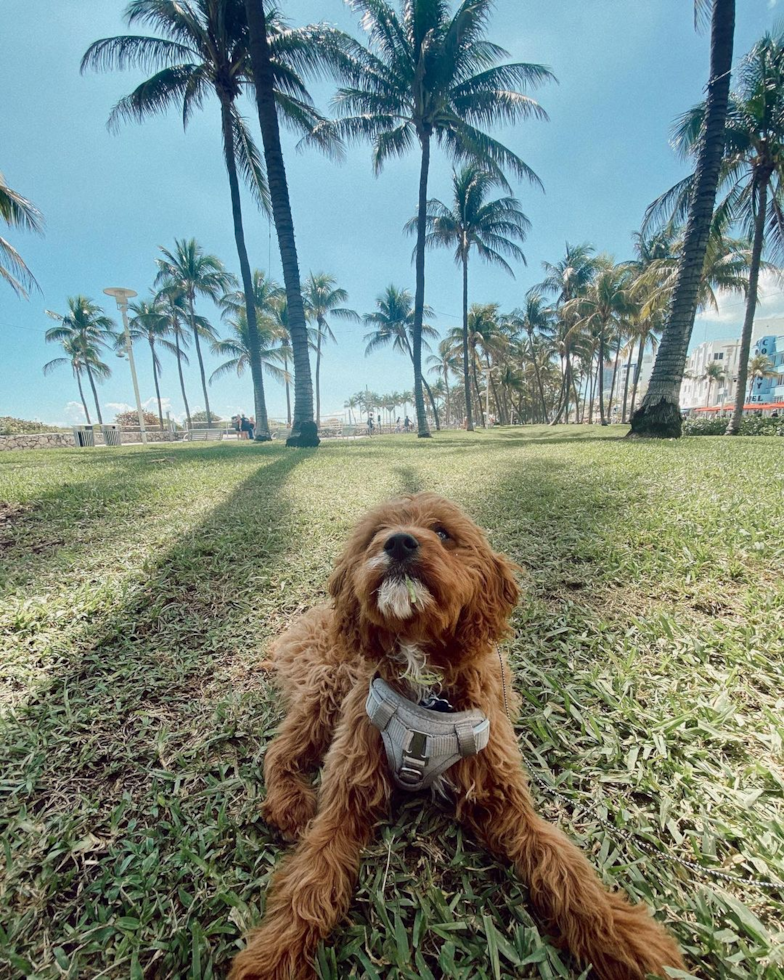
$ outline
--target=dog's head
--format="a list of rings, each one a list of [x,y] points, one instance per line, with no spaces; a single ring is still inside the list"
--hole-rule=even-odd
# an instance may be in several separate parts
[[[507,628],[507,621],[519,595],[514,576],[516,566],[491,549],[484,534],[457,505],[433,493],[422,493],[390,501],[370,511],[357,525],[342,554],[328,585],[335,602],[339,630],[369,655],[388,651],[390,638],[450,650],[455,655],[480,648],[501,639]]]

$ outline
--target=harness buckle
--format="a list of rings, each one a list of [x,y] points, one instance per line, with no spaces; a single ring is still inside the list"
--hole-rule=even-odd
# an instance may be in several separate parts
[[[410,731],[407,743],[403,750],[402,764],[398,773],[398,779],[408,786],[416,787],[422,780],[425,769],[429,761],[429,756],[425,754],[428,736],[424,733],[416,731]]]

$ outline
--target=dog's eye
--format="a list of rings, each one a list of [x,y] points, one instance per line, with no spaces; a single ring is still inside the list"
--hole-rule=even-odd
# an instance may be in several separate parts
[[[434,529],[434,531],[440,539],[444,542],[451,540],[451,536],[450,535],[443,526],[438,525]]]

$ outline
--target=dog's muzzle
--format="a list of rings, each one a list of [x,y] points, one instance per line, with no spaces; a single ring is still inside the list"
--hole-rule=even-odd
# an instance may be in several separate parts
[[[421,707],[401,695],[382,679],[377,677],[371,680],[366,706],[366,711],[372,724],[380,730],[393,778],[397,786],[408,791],[416,791],[429,788],[440,775],[462,758],[478,754],[489,742],[490,720],[478,709],[458,712],[444,713]]]

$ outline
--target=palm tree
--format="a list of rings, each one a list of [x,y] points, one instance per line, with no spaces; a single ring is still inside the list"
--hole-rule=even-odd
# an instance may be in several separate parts
[[[285,287],[289,332],[294,359],[295,399],[292,435],[299,433],[302,423],[313,421],[313,388],[309,356],[309,340],[301,286],[292,212],[281,145],[276,102],[276,71],[272,12],[265,12],[263,0],[244,0],[248,28],[249,52],[269,185],[269,194],[278,241]],[[316,34],[309,58],[302,59],[304,68],[318,64],[327,56],[326,37],[338,33],[322,30]],[[329,134],[323,132],[313,139],[325,148],[334,143]]]
[[[9,227],[42,233],[43,217],[38,209],[28,200],[8,186],[1,171],[0,174],[0,216]],[[0,279],[6,281],[17,295],[23,298],[28,298],[28,291],[32,288],[39,288],[36,280],[19,254],[7,240],[0,236]]]
[[[574,316],[566,316],[561,309],[567,304],[585,294],[591,283],[596,272],[597,264],[592,244],[584,243],[574,246],[566,242],[564,258],[553,264],[546,261],[542,263],[546,275],[544,280],[533,289],[538,294],[554,294],[556,318],[556,327],[553,336],[562,364],[562,382],[558,408],[550,424],[557,424],[565,411],[568,422],[570,393],[574,386],[571,357],[576,337],[572,329]]]
[[[488,191],[503,182],[498,173],[470,163],[459,172],[453,172],[453,202],[451,208],[435,198],[427,202],[425,246],[455,248],[455,264],[462,267],[463,289],[463,363],[464,383],[467,394],[466,409],[468,431],[473,431],[469,384],[468,333],[468,272],[469,256],[473,247],[485,262],[498,264],[514,278],[514,272],[503,256],[508,256],[525,264],[525,256],[513,239],[524,241],[530,222],[521,210],[519,200],[509,196],[490,201],[486,200]],[[411,233],[417,232],[418,220],[415,216],[405,227]]]
[[[708,386],[706,400],[706,407],[710,407],[711,396],[711,392],[714,381],[718,383],[725,379],[726,373],[721,363],[715,360],[708,363],[704,373],[699,380],[708,380]]]
[[[96,369],[100,363],[100,369],[109,367],[102,363],[94,347],[86,346],[76,334],[60,338],[60,341],[66,356],[53,359],[45,364],[43,369],[44,375],[48,375],[57,367],[63,364],[70,364],[74,376],[77,381],[80,398],[88,425],[92,424],[81,381],[82,374],[86,368],[86,364],[89,360],[92,369]]]
[[[451,340],[447,337],[440,341],[437,349],[438,353],[429,355],[426,362],[430,365],[429,373],[438,375],[443,382],[445,398],[445,405],[446,425],[450,423],[451,415],[449,378],[449,371],[457,375],[461,369],[461,361],[454,350]],[[398,404],[402,404],[404,399],[402,395],[398,395]]]
[[[183,321],[188,319],[187,299],[181,288],[174,282],[165,282],[155,295],[155,300],[160,302],[166,314],[169,333],[174,339],[174,353],[177,360],[178,374],[185,411],[187,426],[191,429],[192,423],[182,367],[183,363],[189,365],[189,359],[186,353],[189,342],[187,333],[183,325]],[[202,330],[202,336],[209,328],[209,323],[202,318],[196,317],[198,329]],[[200,325],[199,320],[204,320]]]
[[[219,101],[223,149],[229,180],[234,230],[244,293],[252,295],[252,279],[242,219],[239,176],[245,180],[258,204],[267,209],[270,197],[261,158],[236,104],[241,92],[253,84],[249,60],[246,12],[243,0],[189,0],[179,3],[150,0],[131,0],[125,14],[129,25],[140,23],[155,29],[161,36],[123,36],[95,41],[82,58],[81,69],[107,70],[134,67],[157,71],[115,106],[109,118],[109,128],[116,128],[124,120],[140,121],[175,106],[181,110],[184,127],[211,90]],[[312,32],[289,30],[274,9],[268,16],[272,69],[272,97],[289,125],[305,135],[323,118],[315,109],[297,68],[302,67],[313,53]],[[256,349],[260,342],[255,310],[249,306],[247,316],[249,341],[254,352],[251,362],[257,420],[266,415],[260,361]]]
[[[766,239],[778,256],[784,254],[784,31],[774,36],[767,32],[741,62],[737,73],[739,84],[730,95],[725,128],[725,147],[719,188],[726,193],[718,208],[728,219],[740,222],[753,236],[751,261],[745,314],[742,332],[735,406],[726,431],[727,436],[739,433],[745,399],[748,367],[758,289],[758,281]],[[676,132],[676,143],[687,153],[692,153],[703,129],[707,108],[699,105],[683,116]]]
[[[329,340],[338,343],[327,319],[327,315],[343,320],[357,323],[361,322],[359,316],[355,311],[342,306],[349,298],[346,290],[337,286],[337,282],[334,277],[322,272],[315,275],[311,272],[304,284],[303,298],[307,317],[316,323],[317,336],[315,385],[316,403],[316,423],[320,428],[320,368],[322,356],[322,345]]]
[[[515,309],[502,319],[514,335],[525,333],[527,337],[527,348],[525,352],[532,365],[541,403],[541,419],[545,424],[549,419],[537,352],[537,348],[550,340],[554,331],[553,320],[553,311],[548,307],[539,292],[535,288],[527,294],[524,307]]]
[[[161,363],[156,349],[158,345],[177,356],[177,347],[168,338],[171,331],[170,319],[163,298],[159,295],[153,295],[151,299],[129,304],[129,332],[132,340],[146,340],[150,348],[159,419],[159,427],[163,432],[164,426],[159,381],[161,370]],[[123,346],[125,342],[121,339],[118,345]]]
[[[418,436],[429,437],[422,388],[422,343],[425,301],[425,250],[427,230],[428,178],[433,137],[455,158],[501,175],[505,169],[538,185],[538,177],[516,154],[486,133],[485,128],[497,122],[512,123],[531,117],[548,118],[536,101],[514,89],[537,85],[554,78],[547,67],[533,64],[497,64],[507,53],[484,37],[494,0],[462,0],[452,17],[446,0],[401,0],[399,16],[387,0],[351,0],[351,7],[362,15],[362,25],[369,35],[370,48],[346,37],[332,59],[343,84],[332,103],[342,119],[321,126],[348,140],[369,139],[373,144],[373,167],[378,173],[389,156],[401,155],[418,144],[421,154],[417,216],[416,283],[412,337]]]
[[[254,270],[252,277],[252,302],[248,303],[244,291],[235,291],[224,294],[220,301],[223,308],[223,315],[228,317],[236,335],[234,339],[228,342],[247,346],[248,356],[247,364],[242,360],[242,371],[237,365],[237,374],[241,375],[246,366],[250,366],[254,385],[256,419],[255,436],[257,441],[271,441],[262,374],[262,367],[270,363],[272,342],[279,342],[276,350],[281,351],[280,357],[284,362],[282,377],[286,382],[288,400],[288,385],[290,378],[286,361],[290,356],[290,350],[281,342],[289,336],[278,319],[278,310],[285,291],[261,270]],[[248,316],[250,306],[254,311],[258,344],[251,344]],[[258,371],[253,371],[254,357],[258,362]],[[212,352],[216,353],[216,342],[213,338]],[[214,371],[209,383],[219,374]],[[222,353],[232,353],[227,347]],[[278,354],[274,354],[273,360],[278,359]]]
[[[754,381],[760,379],[764,379],[777,377],[778,373],[774,364],[768,356],[763,354],[757,354],[749,361],[747,373],[749,379],[746,400],[750,401],[753,389]]]
[[[212,355],[229,358],[210,375],[210,385],[215,380],[229,373],[234,373],[241,378],[250,365],[253,354],[250,347],[246,311],[243,307],[229,322],[233,336],[222,340],[216,340],[211,346]],[[280,366],[291,353],[281,342],[281,337],[273,322],[265,319],[259,321],[261,348],[261,365],[269,376],[283,384],[288,379],[288,372]],[[256,422],[263,427],[263,431],[270,432],[266,414],[261,420],[257,418]]]
[[[413,340],[415,318],[413,301],[410,291],[389,285],[383,293],[376,298],[377,311],[363,315],[364,322],[375,328],[363,338],[366,345],[365,356],[391,344],[396,351],[407,354],[414,365]],[[434,398],[426,379],[420,378],[428,394],[437,429],[440,425]],[[439,333],[432,327],[423,323],[422,330],[424,338],[437,339]],[[433,311],[426,306],[423,314],[426,320],[433,317]],[[426,339],[422,341],[427,350],[430,349]]]
[[[46,309],[46,314],[59,322],[58,326],[50,328],[46,333],[45,338],[47,342],[70,342],[70,350],[69,357],[80,351],[79,363],[87,375],[92,390],[99,424],[103,424],[95,380],[106,380],[111,374],[110,368],[99,359],[102,348],[116,341],[115,322],[105,314],[101,307],[88,298],[81,295],[67,298],[68,314],[62,315]]]
[[[200,336],[206,336],[211,340],[215,339],[211,327],[207,332],[197,321],[194,306],[196,296],[201,295],[217,301],[220,296],[236,286],[236,278],[226,271],[221,261],[214,255],[206,254],[194,239],[175,240],[174,252],[159,246],[164,258],[156,259],[159,270],[156,279],[156,285],[176,286],[184,295],[187,303],[187,312],[199,364],[208,428],[212,426],[211,416],[204,365],[199,340]]]
[[[681,263],[653,373],[643,403],[632,417],[629,437],[677,438],[681,435],[680,391],[697,305],[697,298],[712,221],[721,164],[729,93],[735,21],[735,0],[712,0],[711,54],[705,122],[696,151],[696,165]],[[695,14],[706,11],[710,0],[695,0]]]

